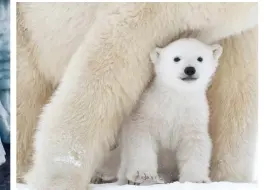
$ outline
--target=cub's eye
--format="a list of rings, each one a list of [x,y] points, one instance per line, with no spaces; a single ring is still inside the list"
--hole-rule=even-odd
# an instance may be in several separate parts
[[[203,60],[203,58],[202,57],[198,57],[197,60],[197,61],[202,62]]]
[[[175,57],[174,60],[174,62],[179,62],[181,59],[179,57]]]

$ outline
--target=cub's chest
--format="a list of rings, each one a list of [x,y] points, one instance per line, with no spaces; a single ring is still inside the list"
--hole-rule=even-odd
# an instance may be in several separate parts
[[[197,102],[190,100],[182,98],[173,97],[169,99],[155,99],[158,101],[152,103],[148,108],[150,108],[147,113],[149,118],[151,118],[152,122],[151,129],[150,129],[152,134],[160,144],[162,147],[169,148],[176,148],[170,146],[176,145],[183,131],[187,128],[191,128],[196,126],[200,121],[204,122],[207,118],[206,105],[205,103]]]
[[[144,108],[146,113],[152,120],[156,120],[165,124],[172,126],[184,124],[188,123],[188,120],[193,119],[195,119],[195,117],[201,117],[198,115],[202,114],[203,110],[206,109],[204,105],[201,101],[199,102],[192,99],[188,99],[187,97],[183,97],[177,96],[173,97],[169,96],[170,97],[154,97],[145,102]]]

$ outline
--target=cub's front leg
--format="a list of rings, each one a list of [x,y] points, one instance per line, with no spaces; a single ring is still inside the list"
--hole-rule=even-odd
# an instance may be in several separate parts
[[[211,155],[212,145],[211,140],[207,131],[201,131],[196,129],[184,134],[181,138],[180,143],[178,147],[176,155],[179,171],[179,182],[190,182],[203,183],[210,182],[209,174],[209,170]]]
[[[149,123],[145,121],[136,121],[132,118],[130,123],[123,127],[122,135],[121,148],[121,165],[120,170],[118,175],[119,183],[127,183],[139,185],[147,185],[161,183],[165,182],[159,178],[157,170],[158,170],[157,155],[157,147],[156,142],[151,135],[148,129],[149,127]]]
[[[90,182],[95,184],[108,183],[114,182],[117,180],[117,176],[120,165],[120,148],[119,146],[109,152],[109,155],[106,156],[103,163],[102,164],[98,169],[97,167],[95,174]]]

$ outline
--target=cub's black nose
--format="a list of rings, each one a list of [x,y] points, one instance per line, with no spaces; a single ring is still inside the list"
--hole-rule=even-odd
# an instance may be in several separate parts
[[[196,71],[194,67],[187,67],[184,69],[184,73],[189,76],[190,76],[194,75]]]

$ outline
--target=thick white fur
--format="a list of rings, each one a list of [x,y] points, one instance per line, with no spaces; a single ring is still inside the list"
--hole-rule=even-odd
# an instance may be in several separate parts
[[[99,184],[104,183],[115,182],[118,180],[119,185],[120,184],[124,184],[128,183],[127,179],[122,176],[121,175],[119,181],[118,178],[118,171],[120,170],[121,158],[121,149],[119,145],[118,147],[111,151],[110,151],[109,155],[106,155],[105,158],[104,162],[97,168],[95,173],[93,177],[92,178],[91,183]],[[163,182],[168,183],[175,181],[178,181],[179,177],[178,170],[176,163],[176,159],[175,156],[176,152],[169,149],[161,149],[159,152],[157,160],[158,160],[158,174],[160,178],[163,180],[159,182]],[[150,182],[144,182],[145,184],[149,184],[152,182],[148,181]]]
[[[179,181],[184,182],[188,181],[193,182],[209,182],[209,168],[211,156],[212,143],[208,133],[209,117],[209,109],[206,96],[206,91],[211,78],[215,71],[218,63],[218,59],[223,51],[220,45],[206,45],[194,39],[181,39],[170,44],[162,49],[156,49],[151,57],[155,65],[156,76],[150,88],[145,92],[139,102],[138,108],[133,112],[131,118],[126,122],[122,128],[121,139],[121,166],[119,175],[119,179],[123,181],[128,180],[139,184],[146,183],[158,183],[162,182],[158,175],[158,155],[161,149],[166,149],[175,153],[175,159],[169,162],[176,162],[179,170]],[[192,77],[197,79],[190,81],[184,81],[181,79],[187,76],[184,72],[185,68],[190,66],[195,68],[196,72]],[[180,57],[180,62],[174,62],[174,57]],[[197,61],[198,57],[204,58],[202,62]]]
[[[211,175],[213,180],[249,181],[251,177],[256,132],[257,88],[256,64],[257,22],[257,11],[251,11],[257,7],[256,3],[103,3],[19,3],[17,7],[17,50],[18,54],[17,63],[17,141],[18,175],[19,179],[27,171],[31,162],[32,146],[32,136],[37,127],[37,131],[33,164],[27,176],[27,181],[30,186],[38,190],[75,189],[82,190],[86,188],[96,168],[115,141],[118,130],[123,119],[130,113],[144,89],[152,77],[152,66],[149,62],[148,54],[156,46],[162,47],[178,37],[181,32],[193,30],[198,31],[198,38],[209,43],[228,37],[222,42],[225,50],[218,72],[208,95],[211,105],[212,117],[210,121],[211,129],[214,145]],[[71,162],[55,162],[70,157]],[[38,116],[42,110],[41,115],[37,126]],[[69,163],[80,163],[82,167],[76,165]],[[43,105],[49,100],[42,112]]]
[[[118,145],[118,147],[111,151],[107,155],[106,153],[105,158],[102,164],[96,170],[96,171],[91,180],[91,183],[99,184],[102,183],[115,182],[117,179],[121,161],[120,159],[121,155],[120,152],[120,148]]]

